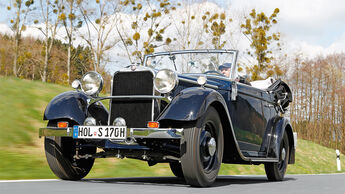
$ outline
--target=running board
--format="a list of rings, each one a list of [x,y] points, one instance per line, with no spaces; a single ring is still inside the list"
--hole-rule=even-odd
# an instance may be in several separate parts
[[[249,158],[247,156],[247,159],[249,159],[250,162],[278,162],[280,161],[276,158]]]

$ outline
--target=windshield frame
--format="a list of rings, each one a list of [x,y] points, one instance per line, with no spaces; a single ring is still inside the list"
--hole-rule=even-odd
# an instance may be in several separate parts
[[[144,57],[143,66],[147,67],[146,63],[148,58],[151,57],[161,56],[168,55],[182,54],[191,53],[229,53],[234,55],[233,58],[232,64],[230,77],[226,79],[234,80],[236,79],[237,73],[237,62],[238,52],[237,50],[227,49],[197,49],[195,50],[181,50],[173,51],[159,52],[145,55]]]

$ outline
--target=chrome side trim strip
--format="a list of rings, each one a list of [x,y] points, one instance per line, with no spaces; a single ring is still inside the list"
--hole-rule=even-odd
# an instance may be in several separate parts
[[[230,79],[230,78],[224,76],[214,75],[204,74],[207,78],[211,77],[209,78],[214,78],[227,81],[233,81],[231,80]],[[203,74],[197,73],[184,73],[180,75],[187,76],[191,76],[196,77],[201,75]]]
[[[189,83],[196,84],[200,86],[197,81],[192,80],[179,77],[179,80]],[[218,89],[218,86],[213,85],[209,84],[205,84],[205,88],[206,87],[214,89]]]
[[[276,158],[249,158],[248,156],[249,161],[252,162],[278,162],[280,161]]]

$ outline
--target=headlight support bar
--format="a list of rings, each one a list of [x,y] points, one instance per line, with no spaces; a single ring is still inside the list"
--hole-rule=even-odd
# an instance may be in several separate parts
[[[102,100],[111,99],[117,99],[121,100],[128,99],[162,99],[166,97],[160,96],[144,95],[129,95],[127,96],[115,96],[99,97],[91,99],[90,98],[89,105],[90,105],[94,103]]]

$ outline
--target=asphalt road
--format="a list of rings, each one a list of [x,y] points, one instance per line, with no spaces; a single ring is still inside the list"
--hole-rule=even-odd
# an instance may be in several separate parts
[[[345,193],[345,174],[327,174],[323,175],[287,175],[285,181],[281,182],[268,182],[265,176],[219,176],[216,181],[213,187],[207,188],[194,188],[187,185],[181,180],[174,177],[151,177],[129,178],[86,179],[79,181],[45,180],[4,181],[0,181],[0,194],[6,194],[47,193],[51,194],[56,193],[73,193],[88,194],[103,193],[112,194],[121,193],[125,194],[166,193],[190,194],[215,193],[219,194],[232,193],[248,193],[253,194],[266,193],[276,193],[280,194],[287,193],[301,193],[306,194],[325,193],[329,194],[338,193]]]

